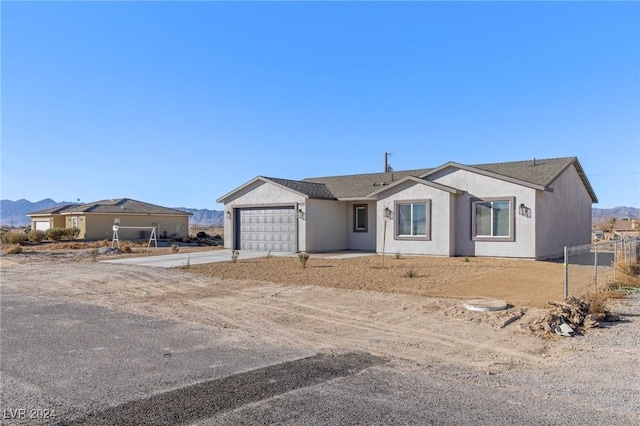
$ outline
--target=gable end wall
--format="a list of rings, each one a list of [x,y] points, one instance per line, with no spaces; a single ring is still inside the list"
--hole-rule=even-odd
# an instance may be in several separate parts
[[[531,258],[535,258],[535,225],[536,219],[535,210],[530,218],[518,214],[518,205],[524,204],[534,210],[537,190],[513,183],[453,167],[448,167],[428,177],[429,180],[456,188],[466,192],[456,196],[455,209],[455,241],[455,255],[462,256],[485,256]],[[514,197],[514,212],[513,217],[515,221],[515,240],[510,242],[504,241],[473,241],[472,234],[472,202],[479,199]]]
[[[564,246],[569,246],[587,244],[591,242],[591,219],[592,201],[575,167],[571,166],[564,171],[552,184],[553,192],[539,192],[536,201],[536,210],[537,214],[536,231],[538,243],[535,256],[540,259],[558,257],[563,256]]]

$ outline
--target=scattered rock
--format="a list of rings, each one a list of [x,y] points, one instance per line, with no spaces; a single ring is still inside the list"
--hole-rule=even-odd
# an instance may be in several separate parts
[[[122,254],[122,252],[119,248],[115,247],[104,247],[99,249],[99,254],[102,255],[111,255]]]

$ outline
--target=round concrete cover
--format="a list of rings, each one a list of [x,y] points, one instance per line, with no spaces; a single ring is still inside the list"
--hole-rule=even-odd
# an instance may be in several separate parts
[[[503,310],[507,308],[507,304],[505,301],[492,299],[479,298],[477,299],[472,299],[465,302],[464,307],[467,309],[475,311],[494,311]]]

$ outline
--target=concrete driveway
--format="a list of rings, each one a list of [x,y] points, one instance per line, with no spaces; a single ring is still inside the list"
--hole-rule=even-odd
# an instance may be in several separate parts
[[[231,261],[231,249],[221,249],[208,251],[170,254],[166,255],[135,257],[101,261],[105,263],[110,263],[162,267],[167,268],[184,266],[188,263],[191,265],[220,262]],[[268,255],[279,256],[291,256],[294,254],[288,253],[272,253],[256,251],[241,251],[238,259],[247,259],[264,257]]]
[[[187,263],[191,265],[220,262],[226,262],[231,261],[231,249],[221,249],[208,251],[151,256],[124,258],[101,261],[104,263],[112,263],[133,265],[163,267],[167,268],[185,266]],[[245,259],[258,258],[269,256],[294,257],[298,253],[280,253],[257,251],[240,251],[239,260]],[[342,259],[354,257],[367,256],[375,254],[370,252],[338,252],[332,253],[313,254],[314,257]]]

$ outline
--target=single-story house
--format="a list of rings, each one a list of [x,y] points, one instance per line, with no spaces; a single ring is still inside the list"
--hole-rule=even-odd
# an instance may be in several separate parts
[[[341,176],[332,176],[294,180],[258,176],[216,200],[224,205],[225,248],[287,252],[307,251],[312,252],[354,250],[394,253],[451,256],[485,256],[542,259],[562,255],[564,246],[586,244],[591,241],[591,207],[597,198],[577,157],[471,165],[449,162],[434,168]]]
[[[616,239],[637,238],[640,236],[640,224],[634,219],[627,219],[616,220],[613,224],[612,228],[612,232]]]
[[[91,240],[110,239],[113,235],[113,225],[118,225],[119,239],[148,239],[151,234],[151,227],[155,228],[157,237],[188,237],[188,223],[191,213],[147,203],[127,198],[103,200],[84,204],[75,204],[32,212],[27,214],[31,219],[31,225],[32,229],[45,231],[51,228],[80,228],[79,239]]]

